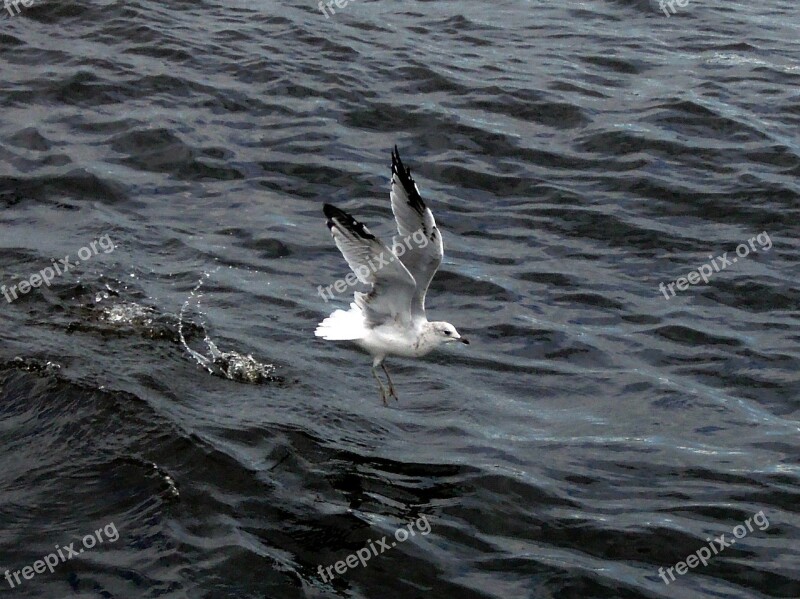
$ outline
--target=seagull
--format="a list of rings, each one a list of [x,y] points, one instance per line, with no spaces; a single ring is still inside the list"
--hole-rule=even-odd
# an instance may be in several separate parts
[[[442,345],[454,342],[469,343],[452,324],[442,321],[428,322],[425,311],[425,296],[431,281],[441,264],[443,256],[442,238],[431,211],[423,201],[409,169],[404,167],[396,146],[392,154],[390,200],[397,227],[391,250],[363,225],[346,212],[329,204],[324,204],[323,211],[335,243],[358,280],[372,289],[367,293],[356,292],[349,310],[336,310],[318,325],[315,335],[326,340],[351,341],[372,356],[372,374],[378,384],[382,401],[386,406],[387,392],[376,370],[381,365],[388,382],[388,394],[399,400],[384,361],[387,356],[422,357]]]

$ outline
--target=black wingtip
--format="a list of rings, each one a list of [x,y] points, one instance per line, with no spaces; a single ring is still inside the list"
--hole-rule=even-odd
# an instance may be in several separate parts
[[[405,169],[401,159],[397,145],[395,145],[392,154],[392,173],[403,173]]]
[[[330,230],[334,225],[333,219],[338,216],[340,219],[342,214],[347,215],[342,211],[333,205],[326,203],[323,206],[323,211],[327,219],[326,224]]]
[[[405,168],[401,159],[396,144],[392,156],[392,174],[397,176],[407,195],[409,200],[409,205],[421,215],[425,212],[426,206],[418,192],[414,181],[411,175],[411,168]]]
[[[344,212],[331,204],[325,203],[323,206],[323,212],[327,218],[331,218]]]
[[[348,213],[330,204],[325,203],[322,210],[327,218],[327,225],[330,230],[336,225],[347,230],[353,234],[364,239],[372,240],[377,239],[365,227],[363,224],[357,221]]]

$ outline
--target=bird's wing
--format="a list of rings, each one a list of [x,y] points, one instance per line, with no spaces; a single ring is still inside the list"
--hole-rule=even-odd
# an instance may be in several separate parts
[[[417,317],[424,317],[424,305],[426,293],[432,279],[441,264],[443,256],[443,243],[441,234],[435,222],[432,212],[423,202],[409,169],[405,168],[395,146],[392,157],[391,207],[397,222],[398,234],[393,241],[393,250],[400,255],[399,243],[405,250],[399,258],[417,282],[411,306],[412,314]]]
[[[416,289],[416,281],[399,259],[362,224],[347,213],[329,204],[325,204],[323,209],[327,219],[327,223],[335,242],[351,269],[361,282],[374,286],[368,294],[356,292],[355,303],[362,310],[369,326],[376,326],[390,320],[405,322],[410,321],[412,300]]]

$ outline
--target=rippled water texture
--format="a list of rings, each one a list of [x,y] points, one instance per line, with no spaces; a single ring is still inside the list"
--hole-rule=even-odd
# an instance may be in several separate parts
[[[353,0],[326,18],[314,0],[266,2],[35,1],[13,17],[0,6],[0,286],[17,286],[69,256],[70,270],[0,306],[0,584],[4,597],[207,598],[391,597],[395,599],[800,598],[800,373],[800,142],[800,10],[795,0],[732,2],[690,0],[667,17],[656,0],[592,0],[585,2]],[[428,297],[429,317],[454,323],[473,342],[417,360],[387,360],[401,401],[383,407],[369,371],[369,358],[350,346],[315,339],[315,324],[350,299],[325,302],[317,292],[349,272],[324,223],[323,201],[348,209],[386,241],[393,232],[388,197],[390,150],[396,143],[442,228],[447,256]],[[425,517],[431,528],[325,581],[319,571]],[[84,552],[26,580],[23,569],[72,542]],[[721,535],[736,541],[682,575],[677,566]],[[96,530],[103,542],[83,547]]]

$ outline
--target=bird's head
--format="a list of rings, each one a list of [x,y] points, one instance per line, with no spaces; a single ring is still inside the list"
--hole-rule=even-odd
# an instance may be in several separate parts
[[[430,323],[433,333],[438,345],[442,345],[457,341],[465,344],[469,344],[469,341],[465,338],[461,336],[453,325],[447,322],[440,321]]]

